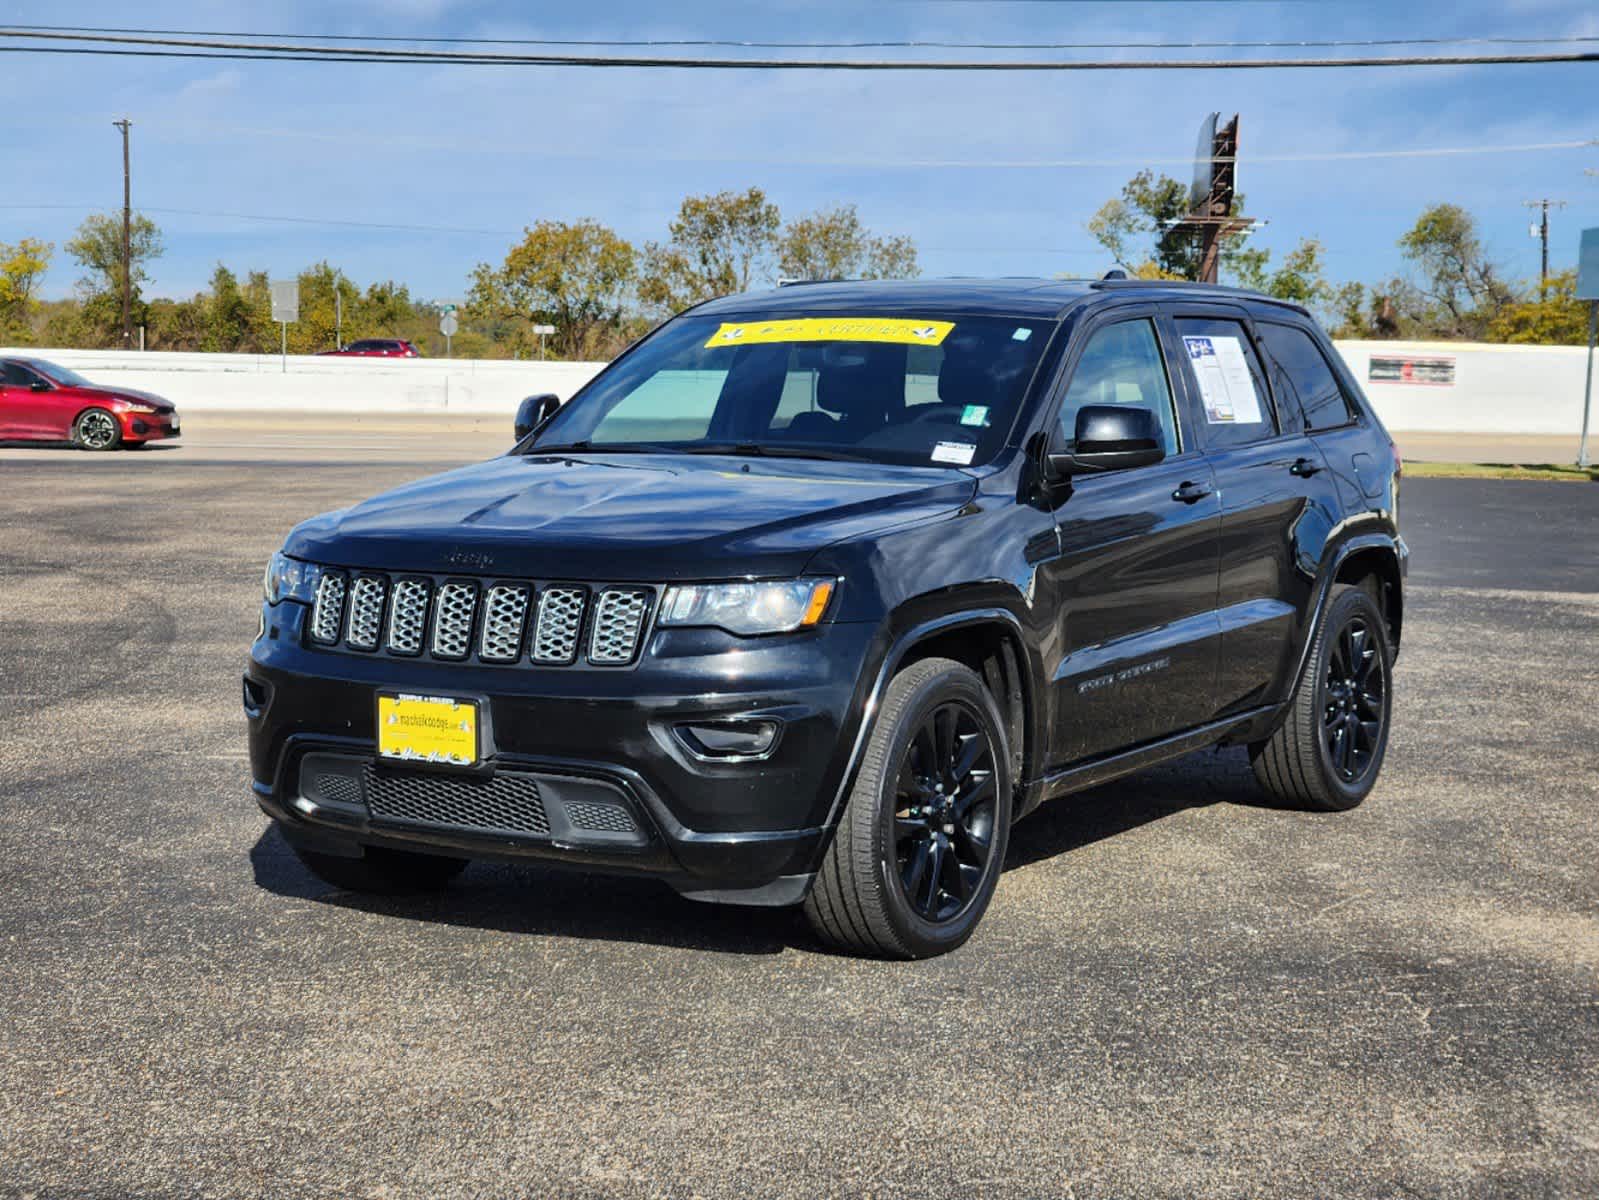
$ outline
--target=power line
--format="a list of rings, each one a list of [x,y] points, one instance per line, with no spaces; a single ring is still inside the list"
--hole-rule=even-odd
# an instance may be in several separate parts
[[[443,45],[678,47],[750,49],[972,49],[1001,50],[1124,49],[1263,49],[1374,48],[1410,46],[1581,44],[1599,42],[1599,35],[1428,37],[1357,39],[1130,41],[997,42],[936,40],[777,41],[701,38],[602,39],[504,38],[418,35],[361,35],[78,26],[30,24],[10,26],[12,30],[51,33],[156,35],[166,37],[282,39],[304,42],[396,43]]]
[[[930,60],[733,58],[575,54],[507,54],[437,50],[418,51],[350,46],[333,51],[302,43],[252,43],[199,39],[31,31],[0,27],[0,38],[95,44],[0,46],[0,51],[20,53],[53,53],[163,57],[423,65],[528,66],[630,69],[772,70],[997,72],[1302,69],[1576,63],[1599,62],[1599,51],[1463,55],[1409,55],[1397,56],[1266,59],[1210,59]]]

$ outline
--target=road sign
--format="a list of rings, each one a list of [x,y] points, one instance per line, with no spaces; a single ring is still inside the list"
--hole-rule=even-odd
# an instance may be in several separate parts
[[[1579,299],[1599,301],[1599,226],[1582,231],[1581,235],[1578,277],[1575,295]]]
[[[555,326],[546,324],[534,325],[531,331],[540,336],[553,335],[556,331]]]
[[[459,326],[458,320],[452,308],[446,310],[440,320],[439,325],[440,332],[448,338],[453,336],[458,330]]]
[[[290,323],[298,321],[299,293],[299,281],[295,280],[272,281],[270,285],[272,320],[283,323]]]

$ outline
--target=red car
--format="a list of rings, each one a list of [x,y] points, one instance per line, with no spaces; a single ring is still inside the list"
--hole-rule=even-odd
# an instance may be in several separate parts
[[[394,357],[416,358],[420,356],[420,351],[413,343],[402,339],[360,339],[340,349],[319,352],[325,356]]]
[[[31,358],[0,358],[0,441],[69,441],[86,450],[107,450],[180,436],[180,421],[174,404],[160,397],[133,389],[96,385],[72,370],[44,360]]]

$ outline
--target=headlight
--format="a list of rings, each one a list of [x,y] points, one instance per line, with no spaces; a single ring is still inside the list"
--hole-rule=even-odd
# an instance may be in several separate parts
[[[156,407],[138,402],[125,400],[123,402],[127,410],[131,412],[138,413],[153,414],[159,411]]]
[[[272,605],[288,598],[309,605],[314,602],[317,583],[321,574],[321,568],[313,564],[294,559],[279,552],[273,554],[267,565],[263,581],[263,588],[266,601]]]
[[[740,636],[788,632],[817,625],[824,614],[836,586],[833,579],[803,579],[788,581],[769,581],[675,586],[669,589],[662,605],[660,623],[666,626],[715,626]]]

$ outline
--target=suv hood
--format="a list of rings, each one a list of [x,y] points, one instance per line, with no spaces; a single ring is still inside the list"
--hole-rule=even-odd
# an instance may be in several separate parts
[[[510,455],[399,487],[345,510],[313,518],[293,530],[284,549],[292,556],[343,567],[528,578],[606,581],[666,581],[798,574],[816,550],[841,539],[953,512],[975,494],[975,477],[952,470],[790,459],[776,460],[660,454],[546,456]]]

